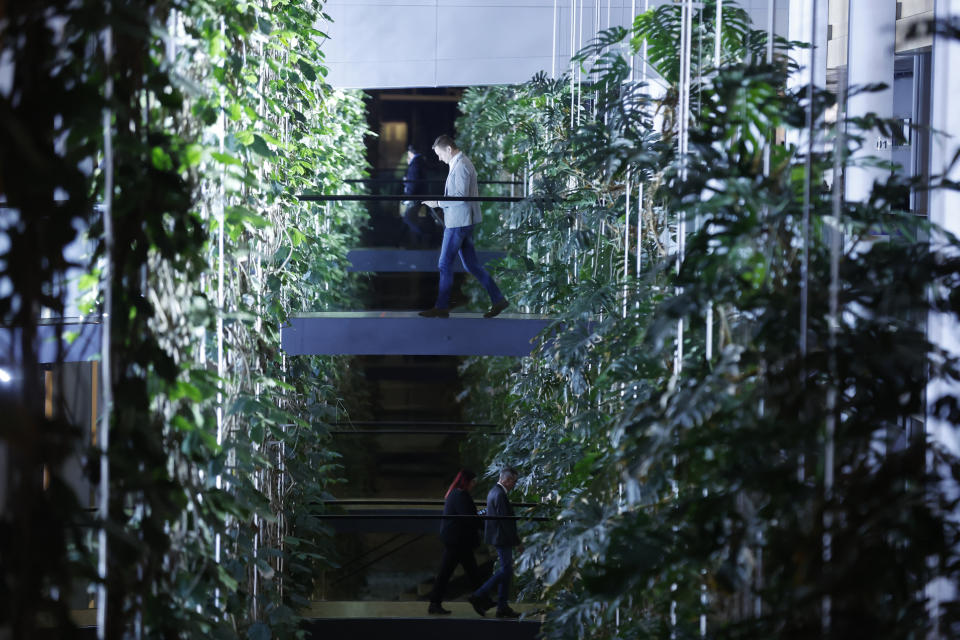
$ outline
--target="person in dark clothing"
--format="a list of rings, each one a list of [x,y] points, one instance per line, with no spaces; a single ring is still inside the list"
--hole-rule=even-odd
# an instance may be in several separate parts
[[[425,166],[425,158],[410,144],[407,151],[408,166],[403,181],[403,195],[423,195],[427,193],[427,186]],[[427,242],[431,235],[429,229],[418,220],[418,215],[423,202],[418,200],[408,200],[404,203],[406,208],[402,217],[404,223],[412,234],[414,244],[421,245]]]
[[[484,541],[494,546],[498,554],[499,570],[468,598],[475,611],[482,616],[494,605],[487,594],[498,586],[498,594],[496,618],[517,618],[520,614],[509,607],[507,603],[511,579],[513,574],[513,547],[523,549],[517,531],[516,522],[513,518],[514,512],[506,495],[516,485],[518,474],[514,469],[507,467],[500,472],[498,483],[488,492],[486,512],[487,519],[485,524]],[[489,518],[489,516],[499,516],[502,518]]]
[[[440,533],[444,546],[440,567],[430,599],[428,613],[440,615],[451,614],[449,610],[444,609],[441,605],[446,587],[453,572],[458,564],[462,565],[473,589],[480,585],[481,579],[474,555],[474,550],[480,543],[479,532],[483,521],[478,517],[477,510],[470,492],[476,485],[476,473],[464,469],[458,473],[446,494],[443,515],[475,516],[477,519],[458,518],[442,519]]]

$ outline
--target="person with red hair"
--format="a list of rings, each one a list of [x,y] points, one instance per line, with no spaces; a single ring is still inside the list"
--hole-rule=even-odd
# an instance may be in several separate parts
[[[444,547],[439,570],[430,599],[428,613],[438,615],[450,614],[450,611],[442,607],[444,592],[452,574],[458,563],[462,566],[471,584],[471,589],[476,589],[482,583],[473,550],[480,544],[479,532],[483,525],[470,492],[474,489],[477,483],[476,474],[466,469],[461,469],[446,492],[443,515],[474,516],[474,518],[442,518],[440,534]]]

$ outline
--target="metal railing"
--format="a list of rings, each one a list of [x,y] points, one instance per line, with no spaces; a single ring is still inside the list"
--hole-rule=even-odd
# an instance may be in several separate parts
[[[527,198],[520,197],[498,196],[453,196],[422,194],[400,194],[380,195],[358,194],[301,194],[296,197],[301,201],[315,201],[322,202],[345,201],[368,202],[412,201],[463,202],[504,202],[513,203],[523,201]]]

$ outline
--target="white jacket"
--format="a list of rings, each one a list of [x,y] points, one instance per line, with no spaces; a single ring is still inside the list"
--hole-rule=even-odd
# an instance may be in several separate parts
[[[444,195],[474,197],[478,196],[477,173],[471,161],[462,151],[458,151],[451,162],[445,184]],[[444,211],[444,226],[448,228],[460,227],[477,224],[481,221],[480,203],[475,201],[470,202],[444,201],[438,203]]]

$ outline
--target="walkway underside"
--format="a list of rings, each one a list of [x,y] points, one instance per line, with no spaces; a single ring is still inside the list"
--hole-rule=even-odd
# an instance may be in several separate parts
[[[302,314],[291,317],[288,326],[281,328],[281,346],[288,355],[387,355],[528,356],[536,345],[536,337],[554,320],[547,316],[516,314],[504,314],[492,319],[483,318],[481,313],[452,313],[448,319],[422,318],[415,312],[343,312]]]

